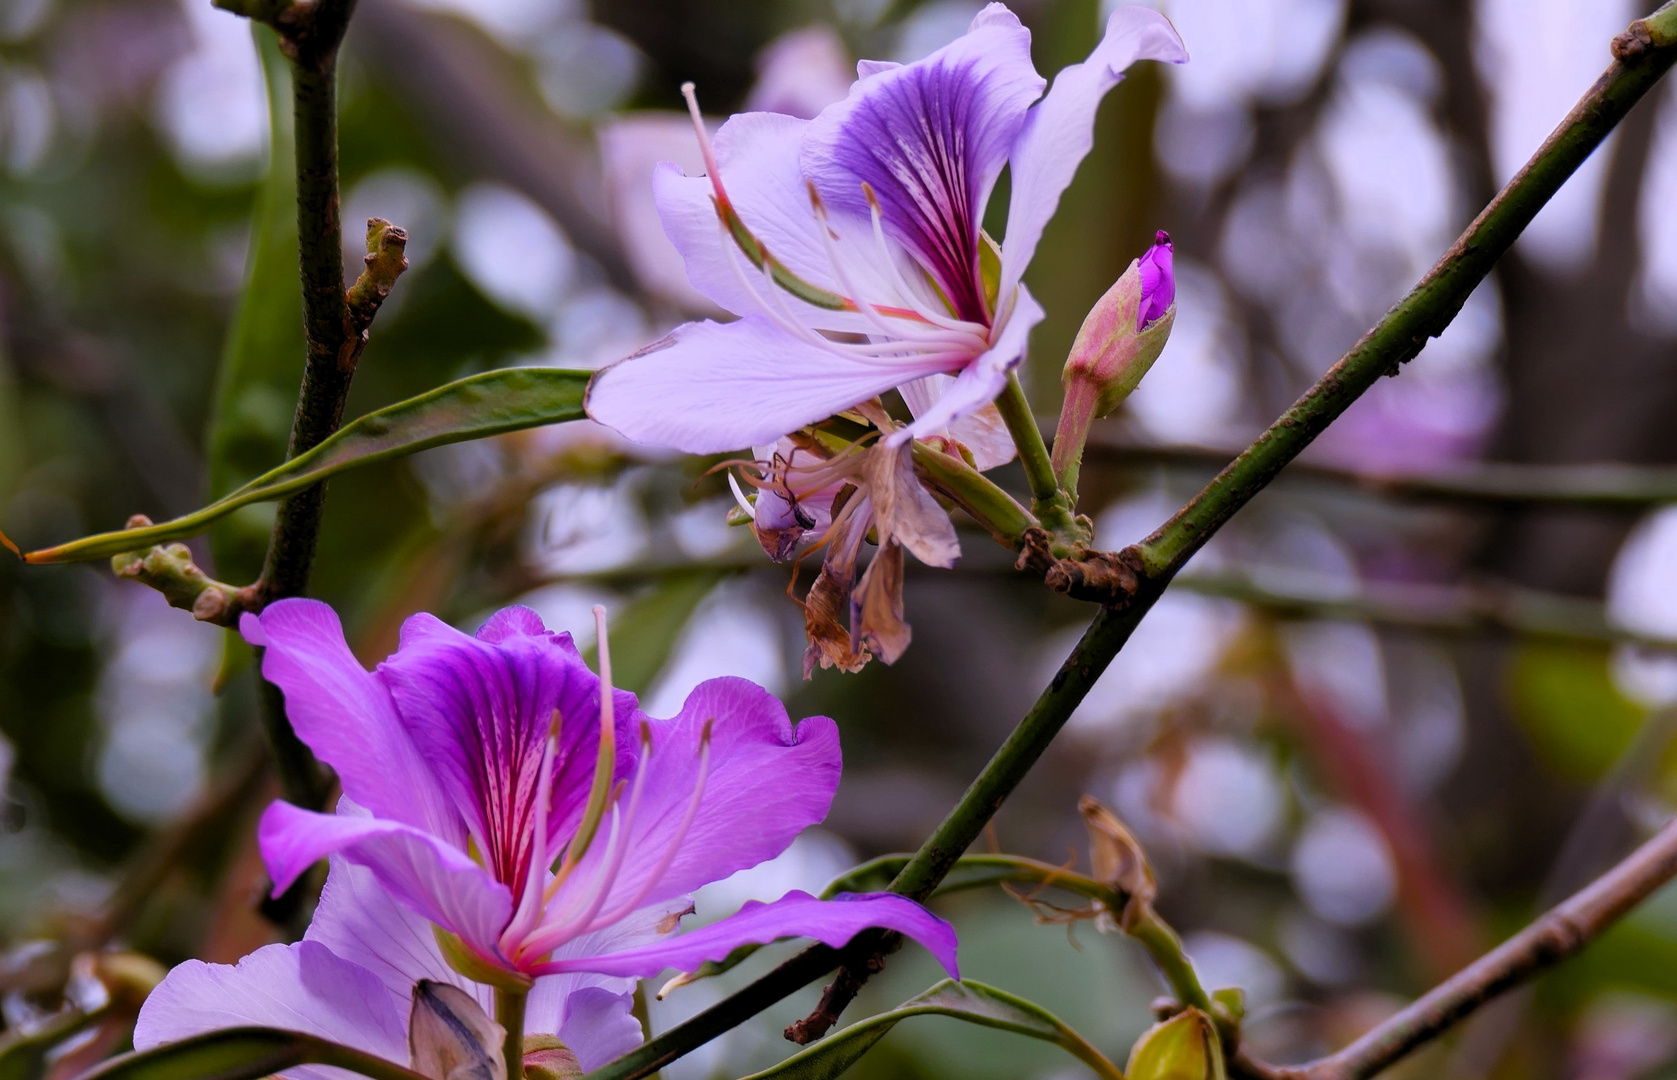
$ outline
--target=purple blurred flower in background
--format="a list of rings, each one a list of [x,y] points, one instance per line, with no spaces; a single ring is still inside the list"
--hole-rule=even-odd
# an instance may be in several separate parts
[[[721,127],[711,148],[704,133],[708,178],[689,178],[672,165],[660,166],[654,181],[661,214],[696,289],[741,319],[734,323],[694,322],[596,376],[589,397],[589,414],[638,441],[705,454],[764,444],[897,387],[944,375],[913,422],[888,436],[890,446],[943,430],[995,399],[1043,311],[1020,281],[1063,191],[1092,144],[1092,121],[1101,98],[1137,59],[1187,60],[1180,40],[1163,15],[1137,6],[1116,10],[1090,59],[1061,71],[1048,93],[1029,58],[1029,33],[1003,4],[990,4],[957,41],[910,65],[863,61],[848,97],[808,121],[770,113],[740,113]],[[998,249],[980,230],[988,196],[1006,164],[1012,175],[1006,242]]]
[[[363,868],[400,903],[435,925],[452,964],[474,977],[526,979],[567,972],[640,977],[721,958],[738,945],[804,935],[838,946],[866,927],[887,927],[923,942],[953,972],[956,942],[949,926],[904,897],[880,894],[821,901],[797,891],[689,933],[628,945],[612,928],[655,924],[674,929],[694,889],[780,854],[805,827],[824,819],[842,771],[836,724],[820,716],[793,726],[778,699],[745,679],[721,678],[699,685],[674,719],[653,720],[638,711],[634,695],[615,691],[587,668],[568,634],[552,634],[528,608],[505,608],[472,638],[425,614],[406,622],[398,651],[370,674],[351,655],[334,612],[319,602],[287,599],[242,624],[247,638],[266,649],[262,673],[284,691],[289,717],[300,738],[337,771],[345,796],[334,816],[275,801],[263,816],[258,838],[278,892],[327,854]]]

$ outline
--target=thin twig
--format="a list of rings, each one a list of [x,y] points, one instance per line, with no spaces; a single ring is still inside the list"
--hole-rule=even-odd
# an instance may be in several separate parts
[[[1350,486],[1379,496],[1456,502],[1529,504],[1533,503],[1625,507],[1677,501],[1677,468],[1609,463],[1573,465],[1539,465],[1493,462],[1453,465],[1419,474],[1387,473],[1337,467],[1299,460],[1288,467],[1287,477],[1315,479]],[[1179,444],[1156,444],[1106,438],[1091,440],[1086,454],[1109,465],[1126,466],[1159,464],[1221,468],[1238,455],[1239,449]]]
[[[1300,1066],[1274,1066],[1243,1055],[1235,1059],[1235,1071],[1260,1080],[1366,1080],[1437,1036],[1498,995],[1577,952],[1677,873],[1677,823],[1675,819],[1615,867],[1462,971],[1336,1053]]]
[[[1241,574],[1193,574],[1182,575],[1175,584],[1188,591],[1245,602],[1281,618],[1344,619],[1444,634],[1501,634],[1558,642],[1629,644],[1648,649],[1677,650],[1677,640],[1634,631],[1610,622],[1600,602],[1488,581],[1460,586],[1413,583],[1364,582],[1353,593],[1342,597],[1306,591],[1290,592],[1264,586]]]
[[[1614,42],[1614,62],[1545,144],[1418,285],[1280,419],[1151,538],[1110,558],[1135,574],[1127,588],[1094,597],[1108,599],[1074,651],[1024,719],[893,884],[891,890],[916,898],[930,893],[1044,751],[1143,616],[1189,557],[1382,375],[1396,371],[1448,325],[1489,270],[1541,208],[1629,110],[1677,59],[1677,9],[1669,5]],[[590,1080],[633,1080],[658,1069],[830,970],[837,953],[816,945],[734,995],[590,1075]],[[837,1016],[849,999],[840,999],[881,961],[889,943],[884,935],[864,933],[846,949],[847,970],[834,985],[840,990],[811,1017]]]

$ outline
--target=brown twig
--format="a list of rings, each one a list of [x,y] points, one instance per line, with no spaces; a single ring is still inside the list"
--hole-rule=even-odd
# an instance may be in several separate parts
[[[1365,1080],[1436,1037],[1502,993],[1579,951],[1663,884],[1677,876],[1677,823],[1675,819],[1612,869],[1480,959],[1336,1053],[1302,1065],[1277,1066],[1239,1054],[1233,1063],[1235,1073],[1259,1080]]]

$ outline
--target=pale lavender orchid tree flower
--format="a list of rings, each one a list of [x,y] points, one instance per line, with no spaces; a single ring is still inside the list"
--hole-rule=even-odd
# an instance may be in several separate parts
[[[710,141],[698,123],[708,177],[692,178],[662,164],[653,180],[666,230],[685,259],[689,278],[711,301],[742,318],[727,324],[694,322],[596,376],[588,397],[589,414],[637,441],[706,454],[764,445],[888,391],[933,376],[953,376],[912,421],[887,436],[888,446],[944,430],[997,398],[1043,311],[1020,281],[1064,189],[1091,146],[1096,106],[1132,63],[1146,58],[1181,63],[1187,54],[1167,19],[1148,8],[1120,7],[1088,61],[1062,70],[1049,91],[1029,60],[1029,33],[1005,6],[993,2],[975,18],[966,36],[908,65],[863,61],[848,97],[807,121],[770,113],[736,114]],[[1005,165],[1012,177],[1005,241],[998,249],[980,229],[989,195]]]
[[[650,719],[637,710],[635,695],[611,690],[601,611],[601,678],[589,670],[567,634],[551,633],[528,608],[505,608],[470,637],[425,614],[405,623],[398,651],[369,673],[351,655],[334,612],[321,602],[280,601],[242,623],[246,639],[264,648],[263,675],[284,691],[288,715],[299,737],[337,773],[345,796],[336,814],[313,813],[278,800],[263,814],[258,837],[277,895],[320,858],[333,855],[366,870],[396,901],[434,925],[450,964],[478,981],[524,987],[542,976],[572,973],[645,978],[670,967],[687,972],[744,944],[807,936],[837,946],[867,927],[891,928],[921,942],[953,973],[956,943],[951,927],[904,897],[881,893],[823,901],[797,891],[692,931],[629,946],[608,933],[615,926],[663,920],[672,931],[695,888],[780,854],[804,828],[824,819],[842,771],[836,724],[821,716],[793,725],[777,698],[746,680],[722,677],[698,686],[672,720]]]

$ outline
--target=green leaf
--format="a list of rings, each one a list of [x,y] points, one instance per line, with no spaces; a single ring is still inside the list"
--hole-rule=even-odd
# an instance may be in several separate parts
[[[144,1051],[120,1055],[81,1075],[77,1080],[253,1080],[305,1064],[333,1065],[378,1080],[429,1080],[422,1074],[360,1050],[301,1033],[258,1027],[224,1029]]]
[[[251,481],[201,510],[157,525],[98,534],[24,556],[30,563],[59,563],[98,559],[192,536],[242,507],[279,498],[310,487],[346,470],[438,446],[581,418],[589,372],[544,368],[509,368],[465,378],[359,418],[316,447]]]
[[[305,354],[301,292],[298,283],[298,249],[290,71],[271,28],[253,24],[268,90],[271,140],[267,174],[253,209],[245,280],[223,349],[206,437],[211,498],[219,499],[254,478],[285,455]],[[217,572],[230,581],[252,581],[261,571],[269,534],[267,516],[246,514],[219,521],[210,536]]]
[[[945,980],[893,1010],[864,1019],[824,1039],[775,1066],[742,1080],[829,1080],[842,1074],[904,1018],[923,1015],[941,1015],[1054,1043],[1089,1066],[1102,1080],[1124,1080],[1120,1070],[1082,1037],[1040,1006],[982,983]]]

